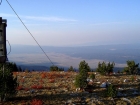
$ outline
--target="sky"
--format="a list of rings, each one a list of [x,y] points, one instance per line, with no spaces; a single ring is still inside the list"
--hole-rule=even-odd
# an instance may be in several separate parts
[[[44,46],[88,46],[95,45],[118,44],[129,44],[134,43],[139,44],[140,36],[140,12],[139,14],[140,8],[140,0],[39,0],[8,0],[9,2],[22,20],[27,27],[40,45]],[[7,0],[2,0],[2,4],[0,6],[0,15],[3,19],[7,19],[7,40],[9,40],[10,44],[27,45],[37,45],[33,38],[31,36],[19,20],[10,7],[6,1]]]

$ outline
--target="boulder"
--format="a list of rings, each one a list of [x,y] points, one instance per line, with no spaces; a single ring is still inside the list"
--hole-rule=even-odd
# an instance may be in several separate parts
[[[104,82],[99,86],[102,88],[106,88],[107,87],[107,83],[105,82]]]

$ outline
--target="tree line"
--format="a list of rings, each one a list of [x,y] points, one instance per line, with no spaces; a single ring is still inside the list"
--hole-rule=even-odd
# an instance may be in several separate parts
[[[113,62],[107,62],[109,63],[103,62],[102,63],[100,62],[99,61],[98,66],[95,71],[96,71],[103,75],[107,75],[114,72],[113,70],[115,66],[115,63]],[[127,62],[126,60],[127,67],[124,67],[124,69],[120,71],[119,69],[118,72],[118,73],[123,72],[125,72],[127,74],[139,74],[140,72],[139,63],[134,63],[136,62],[132,60],[130,61],[129,59]],[[19,66],[17,66],[17,64],[13,62],[9,62],[4,64],[6,66],[3,67],[7,67],[10,68],[13,72],[17,72],[28,71],[30,71],[26,69],[24,70]],[[88,72],[92,72],[94,70],[91,70],[90,65],[89,67],[88,63],[84,60],[80,62],[79,65],[78,71],[80,72],[83,68],[84,69]],[[52,65],[54,66],[50,66],[50,71],[64,71],[64,69],[65,68],[56,66]],[[74,66],[71,66],[66,70],[69,72],[75,72],[76,70],[76,69],[72,67]],[[4,65],[1,63],[0,62],[0,67],[1,67]]]
[[[0,63],[0,68],[2,68],[4,64],[4,66],[4,68],[11,68],[9,69],[14,72],[21,71],[19,72],[23,71],[21,67],[19,66],[17,66],[17,64],[13,62],[6,62],[8,63],[2,64],[4,63]]]

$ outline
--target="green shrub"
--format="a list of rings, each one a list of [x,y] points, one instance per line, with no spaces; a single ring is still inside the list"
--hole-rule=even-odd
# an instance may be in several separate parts
[[[29,73],[31,71],[27,69],[24,70],[25,73]]]
[[[110,83],[107,87],[107,90],[105,91],[105,95],[109,97],[116,97],[117,96],[117,92],[115,87],[111,84]]]
[[[88,72],[92,71],[91,70],[89,64],[88,66],[88,62],[87,64],[85,60],[84,60],[80,62],[79,67],[79,72],[84,69],[85,70]]]
[[[13,95],[15,95],[17,93],[16,89],[18,85],[17,80],[18,79],[13,77],[12,69],[11,71],[10,67],[8,67],[8,66],[4,64],[4,71],[2,66],[0,69],[0,101],[6,101],[6,99]]]
[[[129,61],[128,59],[127,64],[127,68],[126,66],[123,70],[123,72],[126,72],[128,74],[136,74],[140,71],[139,67],[139,63],[137,64],[136,65],[135,61],[131,60],[133,61]]]
[[[93,74],[90,74],[90,77],[92,80],[95,79],[95,74],[91,73]]]
[[[87,86],[87,82],[88,72],[87,71],[83,69],[84,70],[81,70],[79,74],[76,76],[74,85],[79,88],[86,88]]]
[[[109,74],[113,72],[113,67],[114,69],[115,63],[114,62],[110,63],[111,62],[108,63],[104,63],[106,62],[101,63],[99,61],[98,65],[98,68],[95,70],[98,72],[102,75],[104,75]]]

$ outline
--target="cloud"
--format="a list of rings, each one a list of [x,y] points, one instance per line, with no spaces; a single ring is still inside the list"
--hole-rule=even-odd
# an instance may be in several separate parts
[[[30,16],[20,15],[18,16],[24,19],[27,19],[39,21],[46,21],[59,22],[73,22],[78,21],[74,19],[64,18],[52,16],[47,16],[49,17],[45,16],[41,17],[37,16]],[[18,17],[14,14],[10,14],[0,13],[1,16],[6,17]]]
[[[105,23],[100,23],[90,24],[93,25],[98,25],[98,26],[102,25],[106,25],[117,24],[124,24],[126,22],[107,22]]]
[[[64,18],[56,17],[43,17],[29,16],[23,16],[24,18],[29,19],[43,21],[58,21],[67,22],[65,21],[73,22],[78,20]]]
[[[16,17],[16,15],[10,14],[0,13],[1,16],[4,17]]]

